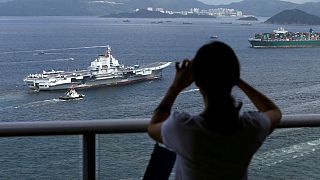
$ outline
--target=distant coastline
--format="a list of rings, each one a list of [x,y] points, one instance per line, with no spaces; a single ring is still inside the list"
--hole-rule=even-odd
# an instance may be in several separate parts
[[[167,14],[155,11],[150,11],[142,9],[138,11],[133,13],[124,13],[112,14],[100,16],[100,17],[111,18],[216,18],[215,16],[205,15],[189,14],[185,15],[179,14]]]

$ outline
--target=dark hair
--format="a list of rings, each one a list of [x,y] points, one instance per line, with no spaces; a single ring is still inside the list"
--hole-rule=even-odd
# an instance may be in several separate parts
[[[196,54],[193,60],[193,75],[195,83],[201,90],[206,96],[209,102],[210,111],[207,115],[211,121],[212,117],[219,120],[214,122],[209,122],[220,132],[230,134],[228,131],[234,132],[234,129],[237,129],[237,124],[238,120],[239,112],[241,106],[240,104],[237,108],[231,93],[233,87],[238,84],[240,77],[240,68],[237,56],[234,52],[229,46],[222,42],[218,41],[214,41],[201,47]]]
[[[240,78],[240,69],[238,59],[233,50],[229,46],[222,42],[216,41],[205,45],[200,48],[197,53],[193,61],[193,74],[196,85],[200,86],[204,89],[210,89],[215,88],[212,90],[226,90],[230,89],[237,84]]]

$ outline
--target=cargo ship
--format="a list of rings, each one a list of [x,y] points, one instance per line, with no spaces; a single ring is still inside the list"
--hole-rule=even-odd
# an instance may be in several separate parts
[[[311,29],[307,32],[290,32],[281,27],[276,30],[273,30],[273,32],[267,33],[255,33],[253,37],[248,40],[251,45],[251,47],[256,48],[290,48],[311,47],[319,47],[320,45],[320,34],[319,32],[315,32]]]
[[[41,73],[29,74],[24,80],[28,87],[36,91],[51,90],[73,89],[84,88],[89,88],[103,86],[107,86],[133,83],[138,81],[142,81],[158,79],[162,77],[162,70],[171,64],[171,62],[157,62],[141,66],[137,65],[129,66],[125,66],[118,61],[111,53],[111,47],[108,45],[105,54],[99,56],[95,60],[91,62],[90,66],[86,69],[82,70],[66,71],[57,71],[53,70],[49,71],[44,71]]]

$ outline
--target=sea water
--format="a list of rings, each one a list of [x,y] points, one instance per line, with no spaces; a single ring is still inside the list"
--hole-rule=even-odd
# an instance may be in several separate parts
[[[247,39],[257,32],[270,32],[279,26],[260,23],[266,18],[261,18],[250,26],[241,26],[241,22],[233,18],[199,19],[187,19],[193,24],[183,24],[186,19],[164,19],[158,24],[151,23],[155,19],[133,19],[129,22],[125,22],[121,19],[92,17],[0,17],[0,122],[79,120],[88,121],[97,119],[140,118],[150,117],[153,110],[160,101],[173,79],[175,71],[174,66],[170,66],[163,70],[163,79],[143,82],[129,85],[80,90],[87,97],[78,101],[62,101],[57,98],[65,91],[41,92],[33,92],[26,87],[22,79],[29,74],[53,70],[65,70],[84,69],[100,54],[104,53],[106,45],[111,45],[113,56],[126,65],[145,64],[160,61],[180,61],[186,58],[192,58],[200,46],[211,41],[210,36],[218,36],[218,40],[225,42],[234,49],[240,61],[242,78],[267,95],[276,102],[285,114],[301,114],[320,113],[320,69],[319,48],[265,49],[252,49]],[[0,138],[0,179],[81,179],[82,159],[81,136],[47,136],[45,137],[28,137]],[[250,179],[319,179],[320,165],[320,137],[319,128],[298,128],[294,129],[277,129],[261,148],[252,161],[249,173]],[[154,142],[145,133],[131,134],[97,135],[97,179],[141,179],[147,165]],[[202,98],[196,87],[192,85],[179,95],[174,106],[175,109],[196,114],[202,110]],[[255,108],[239,90],[235,89],[234,95],[244,103],[243,111]],[[308,31],[309,26],[284,26],[290,31]],[[311,26],[316,31],[320,31],[320,26]],[[231,25],[220,22],[232,22]]]

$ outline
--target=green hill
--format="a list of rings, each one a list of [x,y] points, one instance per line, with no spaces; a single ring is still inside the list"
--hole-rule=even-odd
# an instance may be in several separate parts
[[[310,14],[307,13],[298,9],[293,9],[291,10],[285,10],[273,16],[264,22],[264,23],[273,24],[287,24],[306,25],[320,25],[320,17]]]

